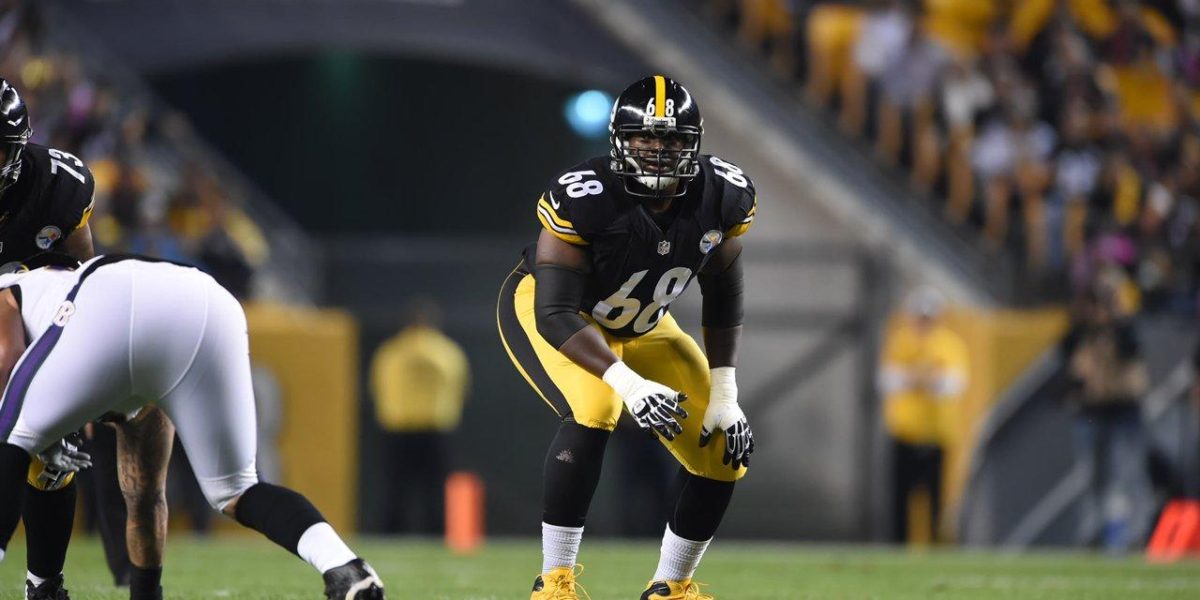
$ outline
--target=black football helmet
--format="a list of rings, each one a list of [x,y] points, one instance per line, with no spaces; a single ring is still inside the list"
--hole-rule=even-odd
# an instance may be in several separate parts
[[[0,78],[0,148],[3,152],[3,159],[0,165],[0,195],[18,180],[21,168],[21,154],[32,133],[26,106],[15,88],[7,80]]]
[[[610,119],[611,170],[624,179],[626,191],[631,194],[646,197],[676,197],[685,194],[688,182],[699,173],[698,157],[703,128],[703,122],[698,106],[689,92],[675,81],[660,74],[634,82],[615,101]],[[658,139],[658,144],[632,146],[630,140],[635,137]]]

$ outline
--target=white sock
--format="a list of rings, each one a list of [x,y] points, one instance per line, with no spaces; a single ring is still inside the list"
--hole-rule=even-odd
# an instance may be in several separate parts
[[[322,574],[329,570],[343,565],[357,558],[354,554],[328,523],[322,522],[309,527],[301,537],[297,545],[297,554]]]
[[[5,550],[1,549],[0,550],[0,562],[2,562],[4,558],[5,554]]]
[[[543,568],[541,573],[546,574],[553,569],[562,567],[571,568],[575,566],[584,529],[583,527],[563,527],[542,523]]]
[[[31,572],[27,571],[27,580],[32,583],[35,587],[39,586],[46,581],[45,579],[37,576]]]
[[[701,559],[711,540],[701,541],[694,541],[685,539],[675,534],[668,525],[665,530],[661,550],[659,563],[653,579],[657,581],[678,581],[691,579],[699,565]]]

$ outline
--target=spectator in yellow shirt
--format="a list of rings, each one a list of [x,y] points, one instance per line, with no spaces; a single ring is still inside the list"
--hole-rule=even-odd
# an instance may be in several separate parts
[[[438,314],[435,306],[427,300],[417,300],[409,308],[409,325],[381,345],[374,355],[370,370],[370,385],[375,404],[377,422],[385,434],[383,458],[387,466],[386,503],[388,510],[383,526],[386,533],[413,532],[433,535],[440,533],[444,524],[444,485],[448,470],[448,439],[460,422],[464,400],[469,384],[469,366],[464,353],[458,345],[437,328]],[[409,527],[410,513],[417,514],[417,527]]]
[[[909,510],[913,491],[923,487],[928,492],[930,511],[930,540],[936,540],[940,506],[944,446],[947,441],[943,425],[948,419],[949,407],[960,400],[967,387],[968,367],[967,349],[962,339],[941,322],[943,300],[938,292],[922,287],[907,299],[903,319],[888,333],[878,380],[884,403],[885,424],[892,441],[893,500],[893,541],[903,542],[909,539]]]

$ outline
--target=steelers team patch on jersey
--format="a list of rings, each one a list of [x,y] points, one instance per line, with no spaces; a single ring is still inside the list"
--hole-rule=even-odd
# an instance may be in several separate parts
[[[723,241],[723,234],[720,230],[710,230],[703,235],[699,243],[699,249],[702,254],[708,254]]]
[[[62,238],[62,232],[57,226],[48,226],[41,229],[35,237],[35,242],[38,248],[45,250],[50,249],[58,240]]]

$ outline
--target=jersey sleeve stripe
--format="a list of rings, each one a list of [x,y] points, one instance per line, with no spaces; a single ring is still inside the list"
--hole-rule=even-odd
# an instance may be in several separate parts
[[[751,224],[750,219],[731,228],[724,234],[726,238],[734,238],[743,235],[750,228]]]
[[[559,223],[554,217],[554,215],[543,206],[539,206],[537,210],[539,215],[543,221],[547,223],[548,227],[556,232],[574,235],[578,233],[574,228],[561,225]]]
[[[538,217],[542,224],[551,234],[568,243],[575,245],[588,245],[588,242],[581,237],[572,229],[567,229],[556,226],[546,215],[544,211],[539,206],[538,213]]]
[[[553,222],[564,228],[573,229],[573,223],[560,217],[554,210],[552,206],[544,199],[539,199],[538,206],[539,210],[543,210],[546,211]]]
[[[85,208],[80,220],[74,229],[77,230],[87,225],[93,213],[95,205],[95,199],[94,194],[88,206]]]
[[[732,238],[740,236],[746,233],[752,225],[757,211],[757,198],[752,198],[752,203],[750,208],[743,219],[728,229],[725,233],[725,237]]]
[[[756,198],[750,209],[747,213],[745,218],[739,222],[742,225],[749,225],[753,220],[756,214],[757,208]]]

